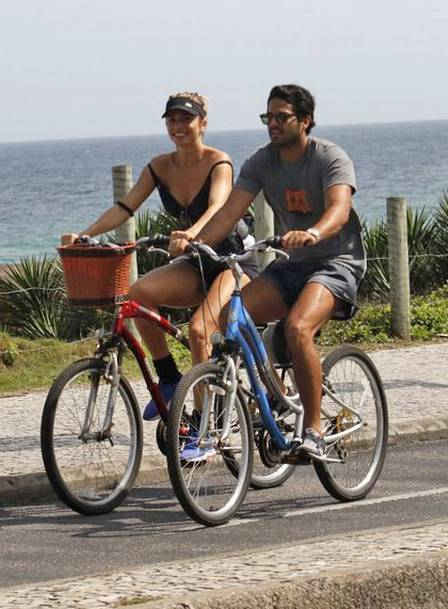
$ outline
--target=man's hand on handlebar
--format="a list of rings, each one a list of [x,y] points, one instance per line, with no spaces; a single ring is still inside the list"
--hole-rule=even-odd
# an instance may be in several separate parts
[[[294,231],[290,231],[284,234],[281,238],[281,246],[286,250],[298,248],[310,245],[315,245],[317,240],[309,233],[305,231],[301,230],[296,230]]]

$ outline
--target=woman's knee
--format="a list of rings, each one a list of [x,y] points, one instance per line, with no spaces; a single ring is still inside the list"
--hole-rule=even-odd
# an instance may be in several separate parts
[[[131,299],[143,304],[146,306],[157,306],[157,296],[153,292],[153,291],[146,281],[142,278],[131,285],[129,291],[129,295]]]
[[[201,316],[194,315],[191,320],[189,326],[189,341],[196,344],[200,344],[204,345],[208,343],[210,338],[211,328],[208,327],[204,320]]]

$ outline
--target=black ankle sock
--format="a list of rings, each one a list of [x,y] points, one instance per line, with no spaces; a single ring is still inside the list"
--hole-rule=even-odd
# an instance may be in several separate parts
[[[180,373],[177,367],[176,363],[171,354],[163,358],[157,360],[153,360],[154,365],[155,369],[160,381],[164,383],[175,383],[179,381],[182,375]]]

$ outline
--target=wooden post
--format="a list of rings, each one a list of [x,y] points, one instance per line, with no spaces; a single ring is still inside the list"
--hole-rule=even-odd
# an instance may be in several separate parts
[[[390,294],[392,311],[392,334],[408,341],[410,337],[410,286],[408,250],[406,199],[398,197],[387,198],[388,249],[389,257]]]
[[[275,235],[274,216],[271,208],[267,203],[261,190],[255,199],[254,204],[254,227],[255,239],[258,241]],[[274,254],[259,254],[260,269],[263,269],[276,258]]]
[[[113,191],[113,202],[123,199],[132,187],[133,185],[132,170],[132,166],[128,165],[119,165],[112,167]],[[115,231],[116,238],[119,243],[135,242],[135,219],[131,216],[119,227]],[[133,253],[129,279],[131,284],[137,280],[138,276],[136,253]]]
[[[132,166],[127,165],[112,166],[113,194],[113,202],[123,199],[133,186]],[[118,243],[135,242],[135,221],[134,217],[129,217],[123,224],[116,229],[115,233],[116,239]],[[138,278],[138,273],[136,252],[133,252],[132,257],[129,274],[129,282],[131,286]],[[134,320],[127,320],[127,326],[137,339],[139,339],[139,334],[136,328]]]

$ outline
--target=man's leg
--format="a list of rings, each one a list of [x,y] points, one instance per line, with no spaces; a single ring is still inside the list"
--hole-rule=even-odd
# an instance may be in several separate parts
[[[304,429],[310,428],[321,434],[320,412],[322,395],[322,372],[320,358],[314,343],[315,335],[332,316],[339,300],[323,285],[319,283],[307,283],[288,315],[285,327],[285,335],[291,353],[292,361],[296,382],[305,411]]]

